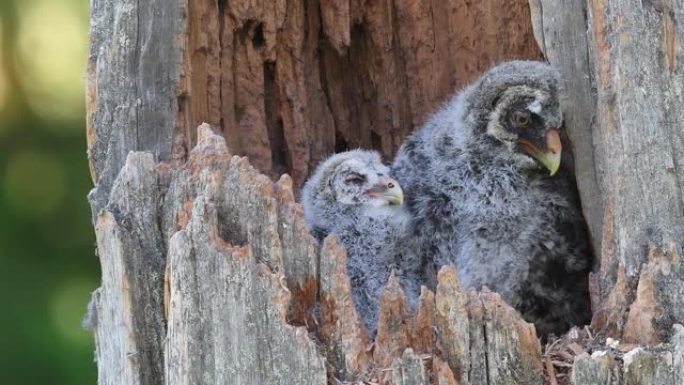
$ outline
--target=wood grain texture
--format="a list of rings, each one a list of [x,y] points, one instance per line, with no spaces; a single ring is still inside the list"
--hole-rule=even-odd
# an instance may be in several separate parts
[[[101,189],[95,190],[92,199],[95,209],[101,209],[112,182],[130,150],[149,150],[162,162],[180,158],[196,141],[196,126],[205,121],[222,131],[233,154],[247,155],[258,169],[274,178],[288,171],[297,188],[320,160],[336,150],[360,147],[379,149],[385,156],[392,156],[403,140],[439,103],[494,63],[513,58],[540,58],[540,52],[533,40],[528,6],[524,0],[509,1],[504,8],[495,0],[474,2],[425,0],[377,1],[278,0],[261,2],[204,0],[192,2],[177,0],[163,6],[154,0],[115,2],[98,0],[92,4],[91,49],[88,71],[88,146],[93,179]]]
[[[160,160],[172,160],[181,156],[184,140],[177,119],[179,95],[179,82],[182,75],[182,47],[178,43],[185,35],[183,6],[182,2],[151,0],[146,1],[128,0],[115,2],[110,0],[94,0],[91,5],[90,46],[87,79],[87,109],[88,155],[92,176],[97,188],[89,194],[94,219],[105,206],[114,180],[123,166],[129,151],[148,151]]]
[[[594,157],[594,137],[596,130],[596,93],[593,87],[593,63],[587,33],[586,5],[584,0],[552,1],[530,0],[531,15],[537,40],[547,60],[558,67],[562,71],[564,81],[561,102],[564,113],[564,126],[570,140],[565,143],[570,145],[574,160],[573,164],[583,206],[583,210],[592,238],[594,248],[597,253],[601,250],[601,234],[603,215],[603,205]],[[570,162],[571,158],[565,157],[564,162]]]
[[[466,382],[470,380],[471,372],[483,363],[483,357],[478,357],[476,352],[470,353],[470,324],[469,315],[474,316],[475,312],[470,312],[467,306],[468,300],[467,294],[462,290],[456,269],[451,267],[441,269],[438,275],[438,284],[435,299],[436,307],[435,322],[441,331],[438,336],[439,343],[445,354],[445,359],[457,377]],[[471,367],[471,359],[476,360]]]
[[[103,286],[94,293],[89,322],[95,332],[100,384],[185,384],[208,383],[255,384],[314,384],[367,382],[388,385],[430,384],[533,385],[544,383],[540,343],[531,324],[527,323],[495,293],[462,290],[453,266],[441,269],[435,294],[424,288],[418,309],[411,309],[396,279],[392,278],[383,292],[377,339],[372,345],[353,306],[344,250],[332,235],[320,245],[302,228],[302,208],[293,201],[292,182],[285,176],[274,184],[242,158],[230,154],[223,138],[204,125],[198,131],[198,144],[189,154],[187,162],[177,167],[155,162],[151,153],[131,152],[121,172],[114,182],[109,202],[97,219],[98,251],[103,268]],[[602,345],[593,346],[594,356],[579,357],[573,372],[579,382],[607,375],[633,379],[623,384],[658,384],[661,379],[680,379],[684,360],[682,326],[676,326],[672,342],[652,348],[637,347],[626,353],[604,346],[609,358],[619,353],[620,360],[596,361]],[[652,299],[657,291],[654,282],[642,278],[624,330],[648,334],[648,310],[657,305]],[[648,267],[662,273],[671,264],[670,254],[653,249]]]
[[[622,353],[608,350],[599,350],[590,355],[586,353],[576,358],[572,375],[572,384],[577,385],[602,384],[632,384],[639,385],[678,384],[684,382],[684,330],[681,325],[676,325],[672,334],[672,339],[670,343],[661,345],[658,349],[650,350],[639,347],[633,349],[626,353]]]
[[[128,158],[119,176],[115,181],[110,200],[105,209],[98,215],[95,227],[99,257],[102,263],[102,284],[93,297],[89,322],[96,335],[96,354],[98,358],[98,384],[163,384],[163,352],[161,346],[164,336],[163,300],[164,252],[161,233],[157,224],[159,214],[157,210],[158,193],[153,157],[148,153],[133,153]]]
[[[354,311],[342,248],[331,240],[319,245],[307,232],[295,191],[315,164],[332,151],[356,147],[376,148],[389,158],[404,139],[441,101],[494,63],[511,58],[541,58],[541,52],[564,73],[566,90],[563,100],[583,206],[600,259],[592,280],[595,330],[602,335],[644,345],[624,353],[600,344],[575,360],[572,378],[575,385],[602,383],[638,385],[680,383],[684,380],[684,337],[680,323],[684,321],[684,272],[681,267],[682,207],[684,94],[681,43],[684,32],[684,10],[678,1],[594,0],[469,1],[455,0],[324,0],[224,1],[94,0],[91,5],[91,43],[87,78],[87,124],[88,154],[95,187],[90,196],[103,274],[102,286],[94,293],[88,322],[95,332],[99,384],[326,384],[338,381],[392,384],[543,384],[541,349],[532,327],[492,292],[464,292],[453,269],[443,271],[435,294],[424,289],[418,310],[409,308],[396,281],[385,289],[378,339],[370,343]],[[222,136],[199,123],[210,122]]]
[[[290,297],[281,275],[272,273],[265,265],[256,262],[249,243],[243,246],[234,245],[222,239],[218,229],[218,209],[201,194],[194,201],[191,220],[186,228],[173,235],[169,247],[169,259],[171,288],[168,332],[165,342],[165,379],[167,384],[309,384],[324,385],[326,381],[324,361],[304,328],[287,325],[286,317]]]
[[[402,355],[410,343],[421,354],[438,352],[433,332],[435,294],[423,293],[419,315],[398,314],[405,325],[405,342],[398,344],[390,337],[375,353],[363,335],[345,292],[345,267],[339,252],[324,251],[307,233],[294,193],[315,164],[333,151],[354,147],[377,148],[387,157],[442,99],[473,79],[482,69],[507,58],[539,58],[524,0],[515,0],[505,11],[494,1],[463,3],[456,1],[319,1],[315,0],[237,1],[175,1],[162,5],[155,0],[127,1],[95,0],[91,8],[91,36],[87,88],[88,155],[95,187],[89,196],[94,218],[113,201],[112,189],[127,159],[150,158],[145,165],[132,168],[155,178],[146,193],[150,201],[136,203],[129,213],[145,223],[149,239],[136,247],[154,250],[126,265],[127,254],[109,240],[137,236],[124,232],[114,238],[117,222],[108,220],[113,229],[101,230],[99,250],[106,279],[94,297],[92,321],[97,335],[102,384],[126,369],[132,383],[164,383],[227,378],[254,370],[244,381],[282,382],[286,379],[237,358],[240,370],[226,371],[225,361],[218,360],[212,349],[226,349],[228,336],[211,324],[237,321],[216,309],[223,306],[244,306],[243,321],[252,319],[257,308],[265,308],[270,322],[258,324],[274,338],[290,338],[290,327],[301,326],[329,343],[324,352],[340,354],[326,362],[327,378],[365,378],[375,373],[374,353],[388,366],[415,367],[415,359]],[[320,381],[320,357],[311,352],[310,340],[289,340],[291,349],[288,363],[310,365],[296,381]],[[246,352],[268,352],[278,358],[286,346],[264,348],[252,333],[255,328],[244,324]],[[230,153],[220,137],[195,130],[201,122],[209,122],[225,136]],[[145,309],[122,320],[113,316],[132,303]],[[260,294],[253,299],[236,296],[236,285],[247,285]],[[146,351],[144,365],[123,358],[135,349]],[[290,294],[288,299],[274,286],[272,274],[282,279]],[[129,337],[129,345],[119,345],[117,338],[132,330],[143,334]],[[192,233],[193,223],[212,220],[215,211],[216,221]],[[230,154],[249,155],[251,163],[268,176],[257,174],[247,161]],[[126,291],[132,278],[141,285],[134,294]],[[394,293],[394,304],[404,303],[403,293]],[[442,364],[440,378],[454,377]],[[150,257],[164,265],[140,265]],[[224,275],[204,280],[204,275],[219,271]],[[275,185],[268,179],[289,172]],[[200,344],[198,339],[210,339],[214,346]],[[175,341],[161,345],[163,335]],[[320,257],[336,256],[320,265]],[[221,278],[235,283],[220,286]],[[148,152],[130,156],[131,150]]]
[[[557,1],[534,0],[530,2],[536,35],[550,61],[560,67],[566,80],[566,124],[575,149],[575,163],[583,205],[600,259],[592,279],[594,315],[593,326],[602,334],[636,343],[654,345],[667,340],[672,324],[684,322],[684,269],[681,263],[684,223],[683,178],[684,142],[682,132],[684,92],[680,42],[684,36],[684,5],[676,1],[587,0]]]
[[[421,357],[415,354],[413,350],[409,348],[404,351],[401,358],[395,359],[392,368],[392,384],[401,385],[428,385],[428,375],[423,361]]]
[[[378,336],[373,346],[353,306],[344,250],[331,236],[320,246],[303,228],[301,207],[293,201],[292,184],[286,176],[274,184],[242,158],[230,154],[223,138],[204,125],[198,131],[198,143],[182,166],[170,168],[168,163],[155,163],[150,153],[132,152],[114,184],[107,209],[98,216],[98,247],[103,270],[103,286],[94,295],[91,325],[95,331],[101,384],[183,384],[208,383],[259,384],[323,384],[330,380],[353,381],[375,378],[383,384],[429,384],[433,380],[478,384],[502,384],[504,376],[526,384],[539,383],[528,379],[538,370],[528,362],[541,363],[534,329],[492,293],[466,293],[459,287],[453,267],[442,272],[436,296],[424,288],[418,309],[409,309],[399,283],[392,277],[383,295]],[[509,363],[495,367],[486,363],[490,359]],[[512,372],[514,363],[524,370]],[[478,373],[469,381],[466,373]]]
[[[289,213],[294,203],[286,201],[293,193],[284,180],[277,187],[243,160],[228,153],[224,139],[205,126],[198,135],[199,144],[191,153],[183,167],[170,170],[166,164],[156,164],[149,153],[132,152],[114,184],[106,210],[99,215],[97,224],[98,248],[103,270],[103,286],[95,293],[90,322],[95,331],[100,384],[187,384],[210,383],[253,384],[326,384],[327,378],[324,360],[306,328],[288,324],[290,305],[299,299],[288,286],[298,287],[304,266],[315,266],[318,257],[314,240],[306,247],[307,232],[296,235],[286,231],[290,224],[302,222],[301,210],[283,220],[278,213]],[[307,271],[304,281],[317,279],[316,269]],[[283,272],[290,272],[293,279],[287,280]],[[301,254],[292,250],[311,251]]]
[[[372,364],[371,341],[368,336],[367,331],[354,305],[351,283],[347,273],[347,257],[345,249],[335,235],[330,235],[324,240],[321,251],[319,288],[320,318],[319,333],[324,344],[331,377],[343,381],[352,381],[356,378],[362,376],[370,370]]]

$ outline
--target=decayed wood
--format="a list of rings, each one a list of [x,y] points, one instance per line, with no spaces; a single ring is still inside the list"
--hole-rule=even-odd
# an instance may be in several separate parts
[[[680,325],[675,325],[671,343],[659,346],[657,349],[649,350],[640,347],[635,348],[624,354],[614,351],[599,350],[590,355],[585,353],[576,359],[572,375],[573,385],[608,384],[633,384],[637,385],[680,384],[684,381],[684,328]]]
[[[395,359],[392,370],[392,384],[413,385],[428,385],[428,376],[421,357],[415,354],[412,349],[408,348],[404,352],[401,358]]]
[[[132,154],[115,182],[107,208],[98,214],[95,226],[98,250],[102,263],[102,285],[94,294],[88,322],[95,331],[98,361],[98,384],[163,384],[163,363],[162,342],[164,337],[163,300],[163,276],[165,255],[162,242],[162,237],[157,224],[159,214],[157,210],[158,194],[154,163],[151,154]]]
[[[473,78],[479,71],[497,61],[512,57],[538,57],[539,53],[532,40],[527,3],[517,0],[502,8],[495,0],[466,3],[459,1],[320,1],[281,1],[246,6],[244,1],[231,2],[218,12],[226,13],[220,40],[230,48],[220,64],[231,66],[222,82],[221,97],[227,95],[238,108],[223,116],[222,127],[232,149],[240,154],[247,154],[264,171],[289,171],[297,186],[321,158],[336,149],[348,147],[373,147],[388,155],[392,155],[403,139],[440,101]]]
[[[347,258],[345,249],[333,234],[325,239],[322,246],[320,262],[321,269],[319,290],[320,312],[320,334],[326,347],[326,355],[331,376],[339,380],[350,381],[368,372],[372,364],[371,342],[368,337],[365,327],[357,313],[353,300],[350,281],[347,275]]]
[[[304,325],[311,329],[316,321],[313,318],[311,309],[316,306],[317,296],[317,280],[319,266],[318,245],[314,237],[309,234],[303,215],[301,206],[295,202],[292,179],[285,173],[274,186],[278,204],[278,229],[283,249],[283,272],[287,280],[287,285],[293,295],[288,316],[288,320],[291,324]]]
[[[684,35],[684,5],[676,1],[635,2],[626,0],[553,1],[535,0],[530,2],[536,35],[550,61],[559,65],[566,80],[567,127],[574,144],[577,175],[584,208],[600,258],[598,271],[591,277],[594,312],[593,326],[600,334],[630,342],[653,345],[666,341],[673,323],[684,322],[684,270],[681,263],[684,216],[682,193],[684,146],[681,131],[684,114],[683,64],[681,60],[681,42]]]
[[[539,58],[531,27],[546,57],[561,68],[567,85],[563,101],[581,197],[599,260],[592,282],[596,344],[575,360],[571,376],[575,385],[602,383],[643,385],[684,383],[684,336],[680,324],[684,319],[684,273],[681,266],[681,240],[684,233],[681,184],[684,141],[679,131],[684,121],[681,48],[684,10],[680,2],[617,0],[539,0],[502,2],[314,0],[161,2],[94,0],[92,6],[87,96],[88,152],[95,188],[90,195],[103,274],[102,285],[94,294],[88,323],[95,331],[100,384],[222,383],[247,384],[311,384],[367,382],[386,384],[543,384],[541,349],[533,329],[493,292],[464,292],[452,267],[443,270],[435,293],[423,289],[418,311],[407,308],[401,288],[392,280],[384,292],[377,340],[371,344],[353,307],[344,251],[331,237],[321,245],[308,234],[294,193],[312,167],[328,153],[350,147],[376,148],[390,157],[402,141],[443,99],[494,63],[509,58]],[[620,350],[601,344],[607,335],[621,340]],[[208,127],[195,130],[203,120],[212,123],[226,138],[213,134]],[[284,170],[292,175],[273,181]]]
[[[377,381],[382,384],[404,384],[469,383],[475,385],[518,383],[541,384],[540,348],[532,327],[494,293],[465,293],[459,284],[455,269],[450,267],[440,272],[436,295],[424,288],[418,309],[409,309],[399,283],[392,277],[384,290],[377,338],[372,345],[355,310],[346,269],[346,252],[332,235],[320,246],[306,231],[300,206],[292,201],[291,182],[285,177],[275,184],[256,171],[245,159],[230,155],[223,139],[206,125],[199,129],[197,146],[189,153],[188,161],[179,168],[154,162],[151,153],[132,152],[115,182],[106,208],[97,218],[98,249],[103,267],[103,286],[94,295],[92,323],[96,336],[100,383],[163,384],[226,383],[237,384],[322,384],[328,381]]]
[[[132,152],[114,184],[107,207],[97,218],[98,251],[103,265],[103,285],[94,295],[91,323],[96,335],[100,383],[153,384],[233,383],[238,384],[323,384],[333,381],[366,381],[389,385],[436,384],[544,384],[540,343],[532,327],[495,293],[462,290],[454,267],[445,267],[439,273],[436,295],[423,288],[419,309],[408,309],[405,296],[393,276],[383,292],[378,336],[372,346],[353,306],[344,250],[331,235],[321,246],[306,233],[288,228],[303,221],[300,207],[289,199],[294,195],[287,177],[274,184],[254,169],[246,159],[230,155],[222,138],[206,125],[199,130],[198,143],[182,168],[154,162],[151,154]],[[572,373],[578,384],[606,376],[626,384],[655,384],[662,379],[679,379],[684,374],[684,329],[678,325],[672,343],[651,348],[637,347],[625,353],[610,347],[595,347],[591,356],[579,356]],[[647,303],[649,287],[638,290],[637,300]],[[296,302],[300,319],[289,318]],[[301,282],[312,282],[312,288],[302,289]],[[611,358],[619,352],[621,361]],[[435,338],[426,335],[432,329]]]
[[[261,325],[273,336],[289,336],[288,324],[303,326],[326,344],[315,356],[306,357],[311,342],[299,341],[302,354],[291,352],[291,361],[319,366],[321,355],[327,355],[328,378],[364,378],[383,370],[387,381],[398,367],[415,368],[417,361],[402,349],[412,345],[416,354],[434,354],[438,340],[434,335],[435,295],[424,291],[418,316],[398,312],[409,333],[400,345],[390,337],[373,349],[353,309],[340,248],[320,247],[307,233],[294,193],[314,164],[334,150],[360,146],[373,147],[390,156],[416,124],[445,97],[493,63],[511,57],[539,57],[539,52],[532,40],[526,2],[517,0],[504,10],[494,0],[465,4],[455,1],[400,2],[320,1],[176,1],[162,5],[153,0],[115,2],[98,0],[92,4],[87,96],[88,152],[95,188],[89,197],[98,228],[98,246],[103,266],[103,286],[94,295],[91,322],[97,335],[100,382],[159,383],[163,369],[166,383],[192,379],[231,378],[211,350],[226,348],[226,334],[210,324],[230,320],[226,314],[204,310],[236,304],[246,305],[245,317],[250,318],[251,306],[265,306],[273,322]],[[136,201],[123,213],[107,211],[112,201],[133,191],[112,191],[116,176],[120,182],[135,172],[147,172],[146,202]],[[222,131],[234,153],[249,155],[253,164],[273,178],[283,171],[291,173],[274,186],[265,176],[254,173],[244,159],[230,158],[219,137],[205,134],[202,145],[189,152],[198,139],[196,125],[206,120]],[[253,299],[229,299],[197,292],[200,287],[224,297],[236,292],[234,287],[220,287],[220,278],[230,278],[230,273],[206,279],[202,274],[221,268],[243,272],[239,281],[261,293]],[[149,243],[136,233],[117,233],[119,214],[143,223]],[[190,226],[199,221],[199,205],[216,215],[216,228]],[[443,381],[454,377],[444,362],[433,363]],[[281,278],[291,294],[288,300],[274,285],[271,274]],[[245,325],[247,349],[263,350]],[[286,381],[257,370],[249,379]],[[320,381],[319,371],[301,371],[312,382]],[[124,346],[116,339],[135,331]],[[394,303],[402,303],[404,295],[395,292]],[[214,345],[202,345],[198,338],[210,339]],[[160,345],[165,334],[175,342]],[[130,151],[148,151],[147,155],[128,155]],[[281,299],[269,303],[266,292]],[[383,357],[383,369],[372,359]],[[164,331],[163,316],[168,317],[168,330]],[[150,162],[157,163],[151,175]]]
[[[229,155],[222,138],[212,134],[208,126],[200,136],[201,144],[191,154],[186,166],[171,172],[171,183],[168,189],[156,182],[169,177],[167,167],[153,163],[151,154],[131,153],[125,166],[115,182],[107,208],[97,218],[98,247],[103,267],[103,286],[95,295],[93,324],[97,337],[97,352],[100,371],[100,383],[153,384],[239,383],[244,384],[326,384],[324,360],[305,328],[292,326],[286,322],[291,296],[283,272],[284,259],[294,266],[304,266],[296,258],[317,258],[316,252],[300,254],[287,259],[262,257],[284,255],[308,236],[280,236],[277,230],[302,219],[300,215],[280,221],[278,217],[278,205],[273,183],[258,173],[245,160]],[[258,220],[243,222],[235,216],[244,214],[249,209]],[[164,260],[167,265],[167,293],[164,297]],[[161,234],[172,235],[168,242],[162,242]],[[282,200],[281,212],[287,211],[289,205]],[[160,188],[165,191],[164,202],[160,204]],[[163,309],[162,298],[166,298],[167,312]],[[168,314],[165,326],[163,315]]]
[[[191,219],[186,228],[174,234],[169,245],[170,293],[168,331],[165,343],[165,379],[167,384],[326,384],[326,378],[323,360],[304,328],[296,328],[286,324],[286,315],[289,304],[289,293],[283,283],[281,275],[273,274],[265,265],[256,263],[249,243],[244,246],[234,245],[222,238],[218,222],[218,209],[201,194],[194,201]]]
[[[601,249],[601,237],[603,213],[603,203],[595,169],[593,139],[596,129],[596,94],[592,86],[593,77],[592,66],[593,59],[590,50],[586,28],[586,0],[555,1],[529,0],[531,16],[537,41],[546,59],[557,66],[562,71],[564,83],[561,101],[564,112],[564,125],[570,141],[566,143],[571,145],[574,156],[574,168],[585,215],[597,256]]]
[[[600,350],[578,357],[572,370],[573,383],[577,385],[601,383],[630,384],[676,384],[682,382],[681,326],[676,325],[671,345],[657,345],[670,339],[672,323],[683,322],[684,274],[681,263],[681,241],[684,228],[681,194],[682,171],[680,165],[684,149],[679,130],[682,121],[682,72],[680,40],[684,34],[682,26],[682,6],[679,2],[661,1],[638,4],[622,0],[556,1],[532,0],[531,5],[536,37],[549,60],[560,67],[566,80],[566,117],[566,126],[574,145],[576,170],[584,209],[599,257],[598,272],[592,276],[593,327],[598,334],[619,339],[624,343],[639,343],[657,347],[652,350],[637,347],[624,355]]]
[[[460,288],[460,282],[454,269],[442,269],[438,275],[438,284],[435,301],[436,305],[435,322],[442,332],[437,337],[441,346],[445,353],[445,359],[456,375],[468,382],[472,357],[477,361],[472,365],[475,367],[482,362],[481,357],[471,356],[469,349],[470,342],[470,328],[467,305],[468,297]]]
[[[469,293],[469,308],[471,341],[470,350],[471,355],[470,360],[470,384],[543,384],[543,373],[541,359],[541,349],[539,341],[534,330],[534,326],[523,321],[517,312],[502,301],[498,294],[485,291],[479,294]]]
[[[88,148],[93,178],[99,187],[90,197],[96,212],[103,208],[112,182],[130,150],[149,150],[160,161],[178,160],[196,141],[196,126],[206,121],[223,132],[234,154],[248,155],[256,167],[273,178],[287,171],[298,187],[312,168],[323,158],[337,149],[359,147],[376,148],[390,157],[405,138],[445,97],[462,87],[490,65],[509,58],[540,58],[540,53],[534,42],[527,3],[523,0],[508,1],[504,8],[497,0],[471,1],[316,1],[294,0],[255,1],[177,0],[162,5],[156,0],[126,1],[97,0],[92,3],[91,42],[88,70]]]
[[[114,180],[123,166],[129,151],[144,150],[153,153],[157,159],[170,160],[178,158],[183,150],[183,137],[177,119],[178,105],[183,96],[177,88],[181,77],[182,47],[178,42],[184,35],[182,2],[151,0],[146,1],[128,0],[114,2],[110,0],[93,0],[91,4],[90,45],[86,86],[88,155],[92,177],[97,187],[89,195],[94,219],[105,206]]]

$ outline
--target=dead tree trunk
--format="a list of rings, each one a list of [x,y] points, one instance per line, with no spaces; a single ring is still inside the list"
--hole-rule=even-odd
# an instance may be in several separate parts
[[[682,62],[681,41],[684,36],[684,4],[679,1],[631,1],[620,0],[558,1],[532,0],[531,5],[536,36],[548,59],[562,68],[567,85],[567,126],[574,145],[578,183],[582,195],[584,209],[600,260],[592,279],[594,316],[592,325],[595,332],[629,343],[655,345],[668,340],[673,332],[672,325],[684,322],[684,270],[681,263],[684,216],[682,193],[684,142],[681,134],[684,121],[684,66]],[[648,356],[649,365],[658,365],[656,356]],[[656,376],[651,379],[655,383],[668,383]],[[683,377],[681,373],[671,380],[681,383]]]
[[[331,384],[362,381],[390,384],[538,384],[570,380],[569,367],[575,384],[684,384],[684,330],[673,325],[684,321],[684,272],[679,258],[684,225],[680,184],[684,144],[679,128],[684,120],[680,40],[683,35],[684,9],[678,2],[613,0],[523,1],[336,1],[324,0],[224,1],[92,0],[91,47],[88,69],[88,151],[95,187],[90,195],[102,269],[102,285],[93,295],[88,323],[95,331],[100,384]],[[542,53],[560,67],[567,81],[564,103],[583,205],[600,260],[593,277],[594,334],[576,332],[543,352],[533,329],[493,292],[464,292],[453,269],[440,271],[436,293],[424,289],[417,314],[407,311],[399,284],[391,280],[383,295],[379,330],[374,345],[368,339],[351,301],[344,250],[332,236],[320,245],[308,234],[294,193],[313,166],[328,153],[354,147],[376,148],[390,157],[404,139],[442,100],[492,64],[510,58],[542,58]]]

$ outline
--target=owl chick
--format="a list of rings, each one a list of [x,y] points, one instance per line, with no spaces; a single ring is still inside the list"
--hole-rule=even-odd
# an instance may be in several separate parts
[[[423,127],[406,140],[395,159],[392,171],[407,192],[407,208],[413,218],[413,234],[426,251],[422,255],[428,286],[434,286],[435,271],[445,264],[452,263],[457,267],[463,284],[468,287],[486,286],[502,295],[503,299],[516,308],[528,322],[534,322],[540,335],[565,332],[570,326],[586,324],[590,318],[588,276],[592,263],[592,255],[576,189],[570,172],[560,168],[561,148],[559,129],[562,123],[562,114],[558,98],[560,75],[554,68],[544,63],[528,61],[511,61],[492,68],[473,84],[456,95],[428,120]]]
[[[389,168],[383,164],[377,151],[354,150],[334,155],[321,163],[303,187],[302,200],[305,215],[309,228],[319,240],[332,233],[336,234],[347,250],[348,258],[348,272],[352,287],[355,304],[371,337],[376,333],[380,294],[393,269],[405,291],[410,303],[416,303],[419,290],[419,262],[417,257],[411,258],[403,252],[408,220],[403,207],[403,192],[399,184],[389,176]]]

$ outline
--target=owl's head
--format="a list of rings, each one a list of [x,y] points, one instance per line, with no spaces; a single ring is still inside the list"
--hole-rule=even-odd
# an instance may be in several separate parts
[[[332,156],[319,165],[313,174],[305,184],[302,193],[302,202],[307,220],[311,224],[316,224],[322,220],[318,216],[326,215],[333,216],[341,210],[355,210],[360,211],[378,209],[392,209],[397,208],[403,204],[403,192],[397,181],[389,177],[389,168],[382,163],[380,156],[377,152],[364,150],[352,150]],[[328,218],[324,220],[333,220],[336,218]]]
[[[548,169],[553,176],[559,169],[562,149],[559,131],[563,120],[559,99],[560,74],[555,68],[545,63],[529,61],[512,61],[497,66],[488,71],[471,89],[466,100],[470,112],[467,118],[474,123],[479,135],[483,135],[501,144],[500,149],[508,153],[521,168],[533,168],[542,166]]]

